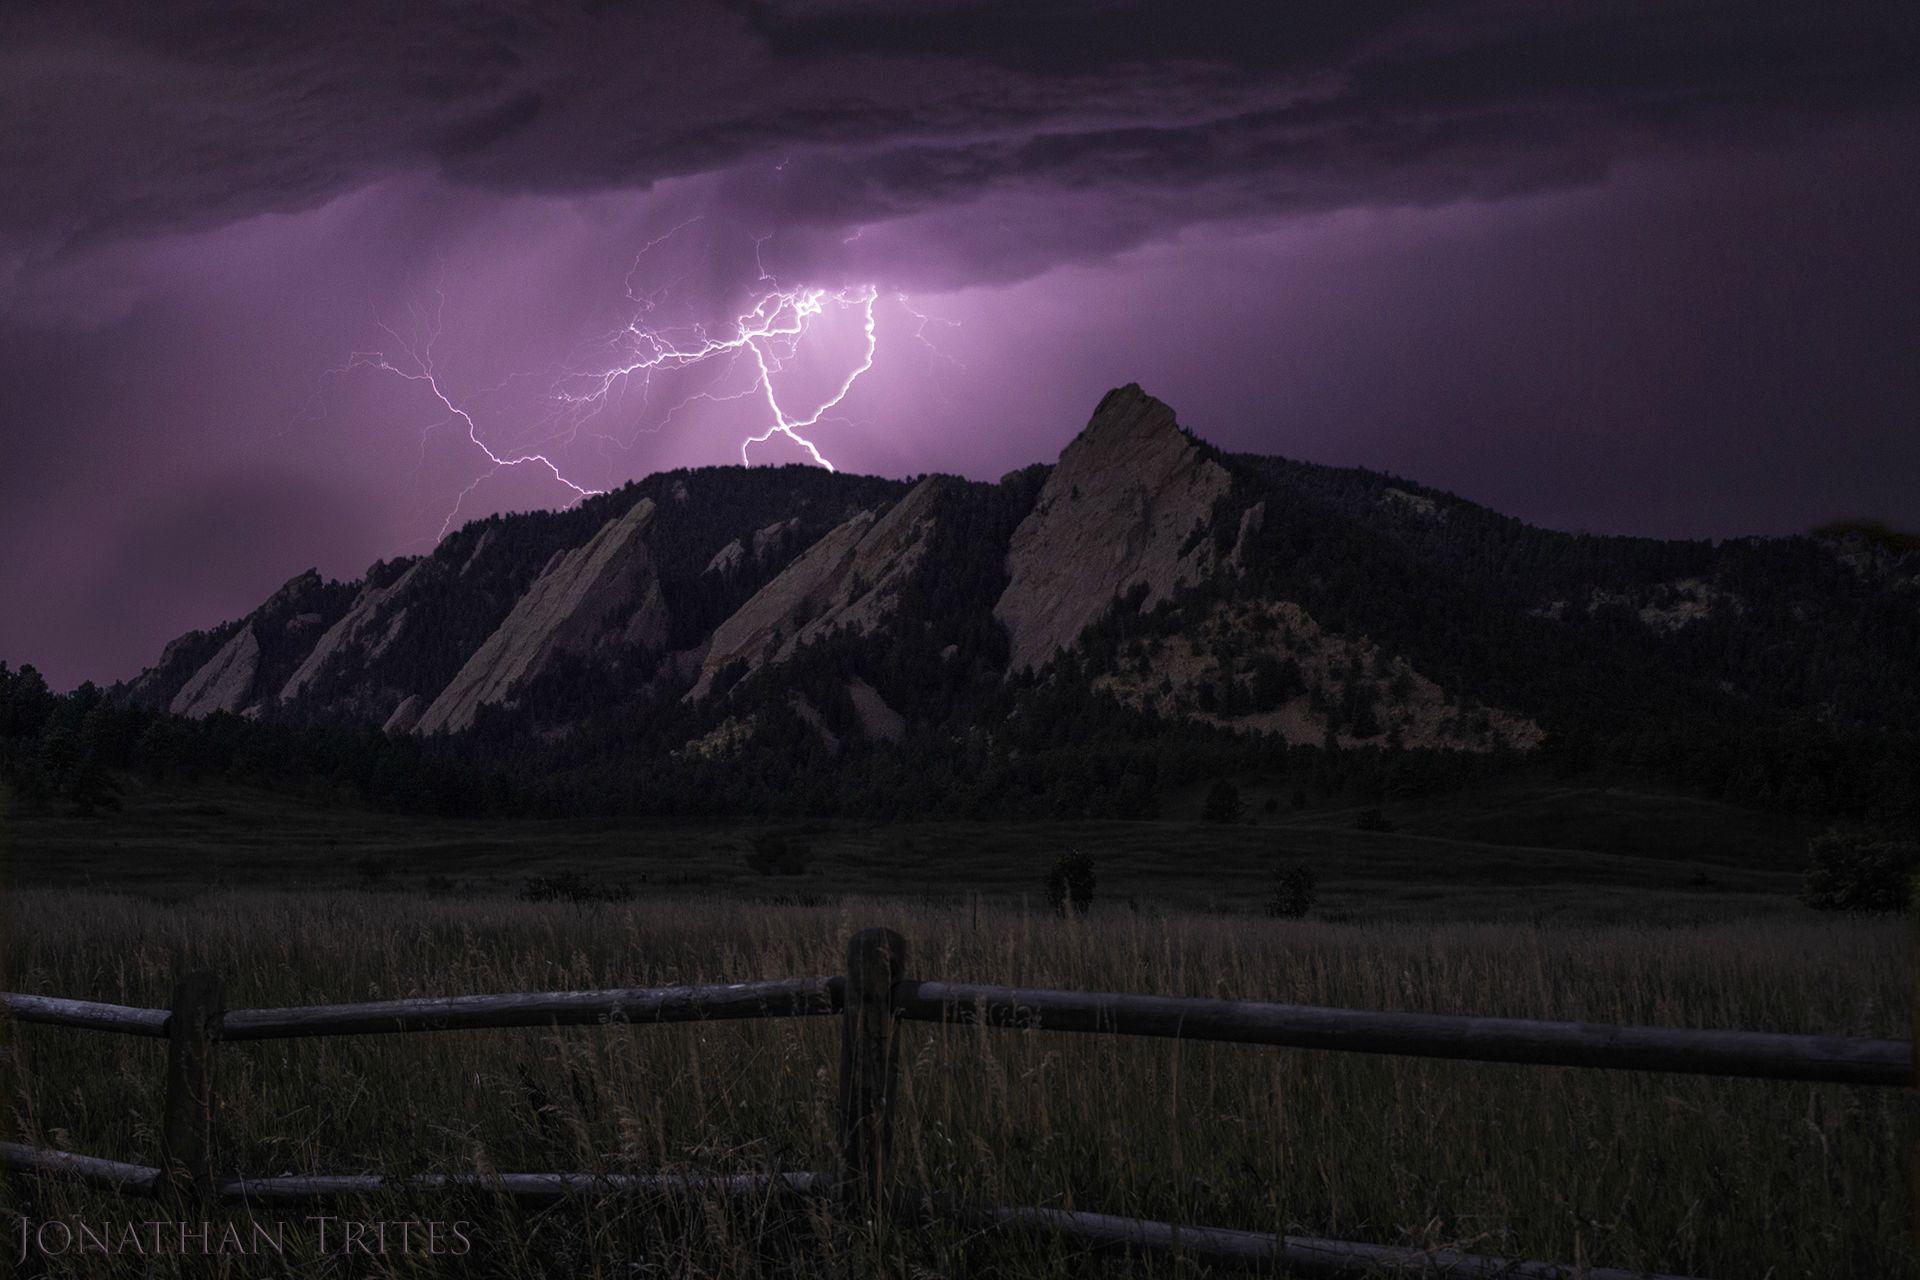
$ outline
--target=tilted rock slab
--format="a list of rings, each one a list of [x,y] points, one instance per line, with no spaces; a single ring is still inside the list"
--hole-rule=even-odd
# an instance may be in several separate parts
[[[729,542],[712,556],[705,568],[704,573],[726,575],[737,570],[745,558],[746,552],[740,540],[736,538]]]
[[[202,719],[218,711],[239,712],[251,692],[262,652],[251,621],[245,624],[188,680],[171,701],[169,709],[173,714]]]
[[[651,500],[642,498],[624,515],[607,523],[583,546],[556,554],[503,621],[413,724],[413,732],[459,731],[471,727],[480,706],[504,702],[519,684],[540,673],[559,654],[586,652],[602,642],[617,640],[660,646],[667,635],[667,612],[644,536],[657,510]],[[616,633],[607,628],[608,615],[634,605],[630,621]]]
[[[868,633],[891,613],[900,587],[924,554],[933,526],[940,478],[928,476],[882,515],[868,509],[830,531],[752,597],[714,632],[699,677],[686,699],[695,702],[706,696],[718,671],[737,659],[746,662],[749,671],[788,659],[799,646],[841,626]]]
[[[417,723],[424,708],[422,697],[418,694],[408,694],[396,707],[383,724],[383,732],[390,734],[401,734],[411,732]]]
[[[411,584],[429,562],[424,558],[417,561],[386,587],[364,587],[347,612],[322,634],[311,651],[277,694],[277,700],[284,703],[293,700],[319,675],[329,661],[341,648],[361,638],[380,618],[391,602],[404,596]],[[375,657],[396,638],[405,610],[403,605],[368,656]]]
[[[876,689],[857,676],[847,681],[847,690],[865,734],[875,740],[898,743],[904,736],[906,727],[905,719],[888,704]]]
[[[1148,608],[1180,586],[1202,580],[1213,567],[1212,539],[1202,537],[1183,553],[1197,525],[1203,525],[1230,486],[1230,475],[1179,428],[1173,410],[1131,383],[1104,396],[1087,427],[1064,450],[1032,510],[1013,534],[1007,560],[1010,582],[994,610],[1011,637],[1011,668],[1015,671],[1042,665],[1106,611],[1115,596],[1145,582]]]

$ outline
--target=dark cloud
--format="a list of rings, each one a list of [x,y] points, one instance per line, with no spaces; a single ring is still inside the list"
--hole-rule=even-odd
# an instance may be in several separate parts
[[[643,187],[667,177],[784,161],[780,180],[753,189],[769,217],[864,223],[1035,186],[1131,188],[1160,203],[1155,229],[1206,217],[1495,195],[1594,178],[1624,150],[1873,111],[1911,99],[1920,13],[1909,6],[1516,5],[1044,3],[679,3],[634,6],[512,2],[481,5],[12,5],[1,18],[0,223],[18,270],[103,237],[207,226],[265,211],[298,209],[394,173],[434,168],[460,182],[503,191],[583,192]]]

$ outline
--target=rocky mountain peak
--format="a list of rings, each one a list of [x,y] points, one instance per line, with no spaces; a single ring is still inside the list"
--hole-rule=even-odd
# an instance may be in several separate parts
[[[1212,568],[1213,541],[1191,536],[1210,519],[1214,505],[1232,484],[1228,473],[1179,427],[1173,410],[1133,383],[1106,393],[1086,427],[1064,450],[1031,512],[1014,533],[1007,560],[1010,583],[994,610],[1010,633],[1013,670],[1042,665],[1059,648],[1068,646],[1107,609],[1114,597],[1144,582],[1149,606],[1180,586],[1203,578]]]

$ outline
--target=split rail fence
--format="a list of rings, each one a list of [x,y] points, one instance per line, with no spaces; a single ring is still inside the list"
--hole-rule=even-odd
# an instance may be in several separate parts
[[[1304,1049],[1897,1087],[1916,1084],[1912,1041],[1359,1011],[1315,1006],[907,980],[907,942],[891,930],[867,929],[849,939],[845,975],[748,983],[412,999],[309,1007],[225,1010],[221,980],[207,972],[182,975],[164,1011],[18,993],[0,995],[8,1020],[166,1039],[168,1046],[160,1165],[145,1166],[19,1143],[0,1143],[0,1168],[75,1180],[124,1193],[158,1196],[180,1207],[217,1202],[311,1201],[388,1191],[483,1190],[529,1201],[634,1192],[762,1196],[779,1192],[832,1197],[855,1219],[910,1212],[996,1229],[1051,1233],[1098,1248],[1141,1253],[1177,1253],[1210,1265],[1315,1274],[1400,1273],[1552,1280],[1680,1280],[1642,1272],[1160,1222],[1044,1207],[998,1206],[892,1185],[889,1152],[902,1020],[1217,1041]],[[706,1176],[533,1173],[427,1175],[398,1180],[358,1174],[221,1177],[214,1171],[214,1058],[221,1043],[283,1038],[499,1028],[838,1015],[842,1022],[838,1107],[839,1167],[836,1171]]]

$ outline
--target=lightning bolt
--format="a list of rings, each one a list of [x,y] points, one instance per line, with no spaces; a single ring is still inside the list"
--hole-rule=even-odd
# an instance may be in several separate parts
[[[578,442],[583,433],[628,450],[634,442],[588,426],[637,392],[659,431],[694,403],[760,402],[767,422],[740,440],[741,463],[751,465],[751,449],[782,435],[822,468],[836,469],[813,437],[814,429],[830,418],[874,364],[878,349],[876,306],[882,293],[876,284],[787,286],[768,269],[762,251],[772,234],[753,236],[754,278],[738,311],[718,323],[655,324],[653,320],[685,275],[641,292],[634,283],[650,253],[701,220],[697,214],[646,242],[636,253],[623,283],[630,310],[624,322],[540,375],[514,374],[490,392],[535,375],[548,378],[547,410],[530,424],[548,451]],[[544,470],[571,494],[569,504],[602,492],[570,476],[549,452],[505,450],[488,444],[475,418],[474,400],[451,393],[434,366],[434,346],[442,334],[445,304],[444,269],[429,307],[411,306],[413,325],[406,336],[387,323],[377,323],[386,339],[374,349],[353,351],[330,375],[374,372],[424,386],[441,414],[421,430],[422,458],[430,435],[443,425],[458,424],[483,461],[482,471],[458,494],[440,525],[439,539],[452,530],[470,496],[488,478],[505,469],[528,466]],[[799,405],[781,391],[782,375],[791,372],[814,325],[829,313],[856,324],[860,338],[846,369],[819,398]],[[704,390],[685,395],[659,413],[654,403],[655,379],[710,365],[715,375]],[[909,336],[932,349],[924,333],[931,319],[912,309],[903,293],[891,295],[918,323]]]
[[[814,463],[832,471],[836,468],[807,433],[844,401],[862,375],[872,368],[878,348],[875,306],[881,293],[874,283],[831,288],[813,286],[786,287],[768,268],[763,251],[772,233],[752,236],[756,289],[742,310],[722,325],[656,326],[649,320],[677,279],[646,293],[636,293],[633,281],[646,255],[695,221],[696,216],[648,242],[638,253],[626,279],[627,297],[636,307],[624,327],[601,341],[617,350],[617,356],[597,369],[570,374],[553,392],[556,402],[564,409],[569,429],[575,431],[624,398],[637,381],[644,402],[651,403],[654,376],[719,362],[723,381],[744,365],[747,378],[728,393],[705,391],[686,396],[666,410],[658,425],[663,427],[694,402],[723,403],[757,398],[764,402],[771,421],[764,429],[746,436],[739,447],[743,464],[751,464],[750,449],[780,434],[805,451]],[[784,403],[775,381],[792,366],[814,321],[831,309],[849,311],[858,319],[862,340],[858,356],[825,399],[805,410]]]
[[[398,355],[383,349],[351,352],[344,363],[329,372],[342,375],[369,368],[426,387],[446,414],[421,430],[423,455],[427,436],[437,427],[456,420],[465,426],[467,438],[486,459],[486,469],[460,492],[442,522],[436,541],[446,538],[466,500],[483,481],[502,470],[527,465],[540,465],[574,495],[569,504],[600,493],[568,478],[554,461],[541,452],[513,456],[498,454],[481,437],[472,414],[455,401],[441,385],[434,366],[433,347],[443,329],[445,299],[444,274],[435,286],[435,304],[429,320],[412,306],[415,334],[425,328],[424,339],[409,340],[385,322],[377,322],[379,329],[390,338]]]

